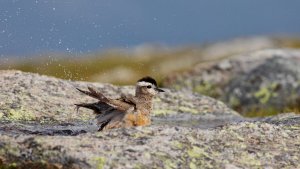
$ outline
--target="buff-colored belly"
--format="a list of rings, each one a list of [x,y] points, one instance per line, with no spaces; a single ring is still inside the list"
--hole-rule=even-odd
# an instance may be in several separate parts
[[[140,113],[136,114],[128,114],[125,118],[125,123],[127,127],[132,126],[141,126],[150,125],[151,123],[151,121],[149,117],[144,115]]]

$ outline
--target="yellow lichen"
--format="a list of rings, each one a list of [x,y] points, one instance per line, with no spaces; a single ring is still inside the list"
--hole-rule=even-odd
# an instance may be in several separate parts
[[[151,159],[151,154],[149,152],[145,152],[143,155],[145,159]]]
[[[166,110],[162,109],[155,109],[157,110],[153,110],[152,112],[154,116],[163,116],[175,113],[174,111],[165,109]]]
[[[213,97],[217,97],[218,95],[218,93],[216,89],[216,86],[208,82],[204,82],[198,85],[193,88],[193,91],[201,94],[206,95]]]
[[[173,161],[169,159],[168,159],[164,161],[164,168],[167,169],[173,169],[177,168],[177,164]]]
[[[274,82],[270,85],[266,87],[261,87],[258,91],[254,93],[254,96],[263,104],[267,103],[270,99],[270,98],[275,97],[279,96],[278,95],[276,92],[277,88],[278,88],[279,84]]]
[[[177,90],[180,90],[182,87],[179,85],[174,85],[173,88]]]
[[[190,162],[189,167],[191,169],[197,169],[198,168],[194,162]]]
[[[230,96],[229,100],[229,104],[234,107],[240,106],[240,100],[234,96]]]
[[[173,143],[172,141],[172,145],[176,148],[181,149],[183,148],[183,144],[182,143],[178,141],[174,141]]]
[[[255,93],[254,96],[259,99],[260,102],[264,104],[268,102],[271,96],[271,94],[269,90],[267,89],[269,88],[264,87],[263,88],[259,88],[261,89]]]
[[[96,163],[96,168],[99,169],[103,169],[106,161],[105,157],[95,157],[94,160]]]
[[[259,169],[259,168],[263,168],[261,167],[261,163],[258,158],[255,157],[255,155],[247,153],[248,152],[244,152],[238,156],[240,157],[239,160],[240,158],[239,163],[240,163],[244,166],[251,166],[251,168],[255,166],[255,167]]]
[[[185,107],[181,106],[180,108],[179,106],[179,110],[182,112],[196,114],[198,114],[198,111],[196,109],[188,108],[190,107]]]
[[[196,146],[194,146],[189,150],[187,151],[189,152],[187,152],[190,157],[193,158],[194,158],[209,157],[207,153],[202,149]]]
[[[33,113],[26,110],[22,107],[19,109],[11,109],[9,110],[7,116],[5,117],[9,120],[14,121],[19,121],[21,120],[26,121],[30,121],[35,120],[35,117]]]
[[[83,113],[79,115],[80,119],[83,121],[87,121],[91,120],[92,116],[91,115],[86,113]]]

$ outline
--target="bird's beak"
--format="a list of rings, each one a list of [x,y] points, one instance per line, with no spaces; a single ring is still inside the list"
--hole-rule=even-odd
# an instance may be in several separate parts
[[[156,91],[161,92],[165,92],[165,91],[159,88],[155,88]]]

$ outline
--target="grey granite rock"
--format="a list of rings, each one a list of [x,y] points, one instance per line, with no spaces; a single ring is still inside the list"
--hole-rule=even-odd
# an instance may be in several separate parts
[[[93,115],[87,110],[74,111],[73,103],[91,101],[76,91],[75,87],[85,88],[87,85],[95,87],[109,96],[114,97],[121,93],[129,93],[133,91],[131,87],[119,87],[106,84],[67,81],[40,75],[15,71],[0,71],[0,80],[1,90],[0,99],[1,103],[0,108],[0,168],[110,168],[229,168],[299,168],[300,147],[300,124],[298,115],[290,114],[283,118],[277,117],[266,119],[245,119],[241,117],[222,103],[211,98],[183,91],[168,90],[165,94],[156,99],[152,126],[123,129],[116,129],[103,132],[97,132],[93,120]]]
[[[232,106],[242,109],[242,111],[265,110],[272,109],[282,111],[286,108],[293,106],[300,106],[300,52],[298,57],[284,58],[285,57],[275,56],[266,60],[260,65],[256,67],[250,71],[244,73],[239,76],[233,78],[227,85],[224,90],[224,101],[228,103]],[[232,100],[239,100],[240,104],[233,104]]]
[[[243,122],[206,130],[208,129],[180,127],[160,126],[142,127],[127,129],[119,129],[96,133],[87,133],[74,136],[42,136],[22,134],[13,136],[6,134],[0,134],[0,165],[8,167],[13,166],[23,167],[26,166],[38,166],[41,168],[79,168],[226,168],[234,166],[238,168],[299,168],[300,147],[300,128],[299,123],[288,127],[264,122]]]
[[[77,92],[76,88],[80,88],[84,89],[88,86],[92,86],[107,96],[113,98],[119,97],[122,93],[127,94],[134,94],[134,86],[129,86],[119,87],[108,84],[68,81],[41,75],[16,71],[0,71],[0,86],[1,90],[0,101],[0,119],[10,121],[33,121],[42,123],[53,122],[65,123],[78,122],[86,122],[94,118],[90,110],[81,109],[77,114],[74,104],[77,103],[91,101],[96,101]],[[166,89],[166,92],[162,93],[155,99],[154,104],[153,116],[162,118],[170,116],[175,119],[195,118],[199,117],[207,119],[231,118],[240,117],[239,114],[229,108],[221,102],[206,96],[201,95],[190,92],[172,90]]]
[[[165,83],[165,86],[176,88],[176,89],[189,90],[211,96],[223,101],[235,109],[242,113],[248,112],[250,111],[269,110],[281,112],[286,108],[299,106],[300,92],[300,50],[284,49],[266,49],[234,56],[230,59],[226,59],[214,64],[203,67],[202,65],[196,66],[192,71],[174,76]]]

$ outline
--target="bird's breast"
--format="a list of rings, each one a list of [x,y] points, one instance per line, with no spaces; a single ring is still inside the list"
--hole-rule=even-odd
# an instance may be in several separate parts
[[[149,125],[151,124],[151,120],[149,116],[144,113],[137,112],[136,114],[132,113],[128,114],[126,118],[126,122],[128,125],[128,121],[130,125],[130,122],[132,126],[142,126]]]

